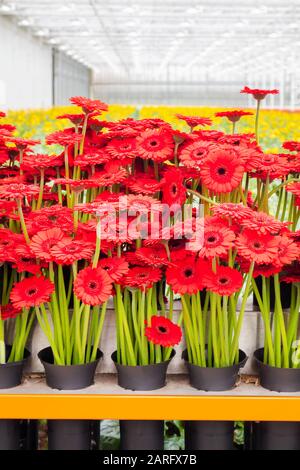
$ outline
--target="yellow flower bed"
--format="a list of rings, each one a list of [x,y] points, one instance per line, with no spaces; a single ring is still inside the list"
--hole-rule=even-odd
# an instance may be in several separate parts
[[[262,109],[260,113],[260,141],[265,151],[272,152],[282,152],[281,143],[287,140],[299,140],[300,116],[300,112],[296,112],[273,110],[264,110]],[[209,117],[214,120],[214,124],[211,128],[231,132],[232,126],[230,122],[225,118],[215,118],[214,113],[221,111],[228,110],[228,108],[198,107],[158,106],[145,106],[140,111],[140,118],[144,118],[157,117],[165,120],[178,128],[185,130],[187,129],[183,121],[178,120],[174,115],[177,113],[188,115],[195,115]],[[236,126],[236,132],[254,132],[254,127],[255,113],[255,109],[247,109],[247,111],[252,111],[254,115],[242,117]],[[235,110],[240,108],[231,108]]]
[[[216,112],[224,110],[224,108],[200,107],[158,106],[144,106],[139,109],[134,106],[126,105],[110,105],[109,111],[102,114],[102,119],[114,121],[128,117],[143,118],[150,118],[157,117],[165,120],[170,123],[175,127],[182,130],[187,130],[186,124],[175,117],[176,113],[211,117],[214,121],[212,128],[222,130],[226,132],[231,132],[231,125],[226,118],[214,118]],[[11,123],[17,126],[17,134],[26,138],[43,138],[43,136],[56,130],[70,126],[69,120],[56,120],[56,116],[67,113],[80,112],[80,108],[75,108],[72,106],[63,106],[49,109],[41,109],[9,111],[5,120],[0,120],[3,122]],[[266,110],[262,109],[260,116],[260,131],[261,143],[265,151],[274,152],[281,152],[281,143],[286,140],[299,140],[300,116],[300,112],[295,112],[271,110]],[[241,119],[236,128],[238,132],[253,132],[254,126],[254,116],[246,116]]]

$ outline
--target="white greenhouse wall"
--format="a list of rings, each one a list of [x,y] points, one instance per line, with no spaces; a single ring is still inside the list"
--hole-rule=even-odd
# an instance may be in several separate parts
[[[11,21],[0,16],[0,108],[5,109],[51,107],[52,103],[52,49],[37,38],[32,36],[30,32],[19,27]]]

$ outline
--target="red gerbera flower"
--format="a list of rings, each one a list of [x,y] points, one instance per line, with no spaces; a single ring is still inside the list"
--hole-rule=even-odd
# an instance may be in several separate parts
[[[294,261],[299,259],[300,255],[300,248],[294,240],[286,235],[283,235],[279,237],[278,249],[278,253],[276,263],[277,264],[281,265],[281,266],[290,264]]]
[[[72,214],[73,214],[71,209],[62,206],[58,204],[56,204],[49,207],[45,207],[39,210],[31,212],[25,218],[28,232],[32,235],[43,230],[46,230],[51,228],[58,227],[65,232],[72,232],[74,225]]]
[[[210,141],[196,140],[198,141],[187,142],[189,143],[184,144],[180,150],[179,155],[180,160],[185,166],[195,168],[193,167],[200,168],[203,162],[207,156],[212,144]]]
[[[166,250],[163,246],[159,245],[154,248],[148,247],[143,247],[136,250],[135,254],[137,259],[146,264],[154,267],[161,268],[168,265],[169,263],[167,255]]]
[[[222,151],[222,149],[211,150],[208,158],[203,163],[200,171],[202,183],[210,190],[216,193],[228,193],[237,187],[238,187],[242,180],[244,174],[245,168],[238,156],[236,151],[232,150],[233,151],[228,150]]]
[[[50,300],[50,296],[54,291],[54,284],[48,279],[44,277],[32,277],[24,279],[18,283],[14,284],[14,286],[10,294],[10,299],[13,305],[17,309],[28,308],[40,305]]]
[[[6,113],[1,111],[0,112],[0,118],[2,118],[6,116]]]
[[[225,203],[221,204],[213,205],[212,209],[212,213],[216,216],[228,218],[235,222],[240,222],[243,220],[248,218],[252,215],[253,211],[249,208],[244,206],[242,203],[238,204],[232,203]]]
[[[219,112],[215,113],[215,116],[218,117],[227,117],[229,121],[234,122],[235,122],[239,121],[242,116],[254,115],[252,114],[254,113],[250,112],[241,110],[233,110],[231,111],[227,111]]]
[[[115,138],[110,141],[105,148],[106,152],[114,158],[121,159],[124,157],[129,157],[134,158],[136,155],[136,147],[137,147],[135,138],[131,138],[127,137],[129,138],[119,139]]]
[[[81,241],[77,241],[70,238],[65,237],[55,245],[50,248],[52,260],[58,264],[67,265],[71,265],[75,261],[82,259],[89,260],[92,258],[94,251],[94,244]]]
[[[184,177],[180,168],[175,167],[171,167],[164,172],[164,176],[162,180],[162,202],[167,204],[170,206],[177,204],[181,206],[185,202],[186,198],[186,189],[184,185],[183,186]]]
[[[83,115],[85,114],[72,114],[66,113],[68,114],[63,114],[56,117],[56,119],[66,119],[70,120],[73,124],[78,126],[78,125],[82,124],[85,116]]]
[[[252,211],[248,214],[248,218],[244,218],[244,219],[240,221],[241,226],[246,228],[257,232],[263,234],[269,233],[275,235],[280,233],[286,227],[286,223],[284,223],[265,213],[266,212],[260,212]]]
[[[161,186],[161,182],[159,182],[155,179],[148,176],[142,173],[132,176],[128,177],[123,183],[133,192],[137,194],[151,195],[155,193],[160,190]]]
[[[279,92],[279,90],[275,89],[270,90],[262,89],[252,89],[247,86],[245,86],[244,89],[242,89],[240,93],[251,94],[257,100],[261,100],[265,98],[268,94],[278,94]]]
[[[283,143],[282,147],[288,150],[293,151],[300,152],[300,142],[296,141],[287,141]]]
[[[144,266],[146,267],[136,267],[130,268],[128,272],[124,277],[121,283],[125,286],[127,286],[141,289],[143,292],[147,289],[152,287],[154,283],[158,282],[162,278],[162,273],[159,268],[155,268]]]
[[[26,272],[36,275],[41,271],[41,265],[37,264],[37,260],[33,255],[27,243],[25,244],[21,244],[16,247],[15,252],[14,259],[15,267],[19,273]]]
[[[27,147],[34,146],[38,144],[40,144],[40,140],[26,139],[19,137],[11,136],[7,136],[7,138],[5,139],[7,142],[14,143],[18,149],[19,150],[23,150],[27,148]]]
[[[100,113],[102,111],[108,111],[108,105],[104,103],[99,100],[95,100],[87,98],[80,96],[70,97],[70,102],[75,105],[81,107],[84,113],[87,114],[96,111]]]
[[[173,346],[177,344],[181,341],[182,336],[182,332],[180,327],[171,321],[167,318],[162,316],[151,316],[151,324],[145,328],[145,334],[149,341],[155,344],[160,345],[164,347],[168,347]]]
[[[233,247],[235,236],[234,232],[228,228],[219,226],[216,227],[214,224],[210,224],[204,223],[204,231],[203,246],[200,248],[199,253],[200,256],[208,258],[212,258],[218,256],[226,255],[229,249]]]
[[[150,159],[156,162],[163,162],[173,158],[174,146],[174,141],[171,133],[162,128],[160,129],[148,129],[143,132],[138,136],[136,140],[137,148],[137,153],[141,158],[146,159]]]
[[[2,320],[6,320],[11,318],[15,318],[22,313],[22,309],[18,309],[13,306],[12,304],[7,304],[9,305],[1,306],[0,307],[0,317]]]
[[[213,292],[222,296],[229,296],[239,291],[243,284],[243,277],[241,273],[235,269],[230,267],[222,266],[218,266],[215,272],[211,271],[206,274],[204,282],[205,286],[209,291]]]
[[[20,183],[10,183],[12,184],[4,185],[0,186],[0,197],[4,198],[5,199],[20,199],[24,197],[30,197],[35,196],[39,194],[39,186],[33,185],[28,185]]]
[[[249,260],[259,264],[267,264],[272,263],[277,260],[278,248],[278,237],[275,237],[269,234],[262,234],[252,230],[245,229],[238,237],[235,242],[238,254],[243,257]]]
[[[76,143],[80,143],[83,137],[79,134],[75,133],[74,129],[70,130],[71,129],[67,129],[60,131],[56,131],[52,133],[46,137],[46,143],[49,145],[57,144],[62,146],[64,147],[68,147]]]
[[[37,257],[49,262],[53,260],[52,247],[58,244],[65,236],[64,232],[60,228],[56,227],[48,230],[38,232],[32,239],[30,245],[31,250]]]
[[[118,258],[116,257],[112,257],[114,258],[105,258],[100,260],[98,264],[101,268],[105,270],[113,282],[118,282],[121,280],[123,276],[127,274],[129,270],[129,266],[127,261],[123,258],[122,257]]]
[[[101,304],[108,300],[112,293],[112,281],[110,277],[105,270],[100,267],[96,268],[88,267],[79,272],[74,282],[74,293],[84,304],[93,306]]]
[[[176,117],[181,120],[184,120],[191,129],[192,129],[197,126],[208,126],[212,125],[212,121],[211,119],[206,117],[192,116],[188,116],[180,114],[176,114]]]
[[[208,264],[202,260],[197,260],[196,262],[195,256],[189,255],[184,258],[177,260],[175,266],[169,266],[166,272],[166,277],[167,283],[172,289],[174,293],[183,295],[186,294],[194,294],[201,290],[204,286],[203,281],[203,277],[208,267]]]

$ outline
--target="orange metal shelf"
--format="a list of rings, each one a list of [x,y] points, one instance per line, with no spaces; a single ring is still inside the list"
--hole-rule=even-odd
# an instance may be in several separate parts
[[[74,392],[53,391],[47,388],[43,381],[27,381],[21,386],[14,389],[0,392],[0,419],[28,418],[35,419],[152,419],[207,420],[284,421],[300,421],[300,394],[281,394],[268,392],[260,387],[242,384],[230,392],[199,392],[191,388],[184,377],[172,377],[165,388],[154,392],[136,392],[124,391],[116,385],[114,376],[107,376],[105,380],[101,377],[97,379],[96,384],[88,389]]]

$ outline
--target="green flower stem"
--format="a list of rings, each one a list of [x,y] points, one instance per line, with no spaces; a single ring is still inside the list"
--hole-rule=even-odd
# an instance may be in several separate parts
[[[282,343],[282,355],[283,367],[288,368],[289,366],[289,355],[287,339],[287,335],[285,325],[284,316],[282,308],[281,299],[280,289],[279,274],[275,274],[274,277],[275,299],[275,316],[277,315],[281,337]]]
[[[219,368],[220,366],[220,355],[219,344],[217,326],[216,305],[216,294],[215,294],[211,292],[210,294],[211,300],[211,310],[210,315],[211,329],[212,343],[213,357],[214,367]]]
[[[20,149],[19,152],[19,158],[20,172],[20,176],[23,176],[23,168],[21,168],[21,167],[23,163],[24,150],[22,149]]]
[[[300,298],[300,287],[298,283],[293,285],[292,286],[292,292],[294,297],[295,295],[295,289],[296,291],[296,302],[293,302],[291,308],[289,317],[289,321],[287,331],[287,342],[288,346],[289,354],[291,354],[292,343],[296,340],[297,336],[299,320]]]
[[[147,293],[146,295],[147,307],[147,325],[151,325],[151,318],[153,313],[152,306],[152,300],[153,288],[150,288]],[[151,341],[149,344],[150,362],[151,364],[154,363],[155,359],[155,350],[154,345]]]
[[[94,338],[94,342],[92,351],[91,358],[90,357],[91,362],[95,361],[97,356],[97,350],[100,344],[101,337],[107,309],[107,302],[103,302],[101,309],[100,318],[98,321],[98,325],[96,329],[95,328]]]
[[[37,205],[36,209],[38,210],[41,209],[42,205],[44,189],[44,184],[45,180],[44,175],[45,175],[45,171],[44,169],[40,169],[40,187],[39,194],[38,198]]]
[[[78,229],[79,217],[79,212],[78,210],[74,210],[73,213],[74,232],[75,233],[76,233]],[[78,191],[74,191],[74,207],[78,204],[79,200],[79,193]]]
[[[72,355],[70,339],[70,322],[69,315],[67,298],[65,288],[63,269],[62,265],[58,265],[58,277],[59,295],[60,311],[62,319],[62,323],[64,326],[63,330],[64,332],[64,342],[65,348],[66,364],[71,366],[71,359]]]
[[[185,299],[185,296],[181,296],[181,300],[183,309],[182,311],[183,315],[183,319],[186,338],[189,362],[190,362],[195,365],[199,365],[197,361],[198,361],[198,359],[195,346],[195,341],[192,324],[191,322],[190,315],[187,303]]]
[[[174,295],[173,290],[170,290],[169,299],[169,313],[168,317],[172,322],[173,317],[174,303]]]
[[[131,309],[132,313],[133,327],[136,340],[138,347],[138,353],[137,360],[138,364],[141,360],[142,362],[143,350],[139,326],[138,322],[137,305],[137,292],[135,289],[132,293],[132,307]],[[154,347],[152,347],[152,352],[150,348],[150,362],[154,364]]]
[[[229,333],[228,312],[228,298],[229,297],[225,296],[222,298],[223,302],[222,311],[221,313],[223,317],[224,338],[224,342],[225,360],[226,364],[224,365],[230,365],[229,343]]]
[[[259,142],[259,122],[260,104],[261,100],[259,98],[257,101],[257,106],[255,120],[255,130],[256,140],[258,144]]]
[[[225,339],[224,336],[225,332],[224,329],[223,312],[221,304],[221,298],[218,294],[216,298],[216,302],[217,310],[216,308],[217,316],[217,320],[219,332],[220,355],[220,365],[223,366],[229,365],[226,361]],[[229,362],[229,358],[228,356],[228,360]]]
[[[25,239],[28,244],[30,243],[30,239],[28,233],[26,225],[22,208],[22,203],[20,198],[17,198],[16,200],[18,212],[19,217],[22,230],[23,234]]]
[[[239,313],[235,330],[234,335],[231,346],[231,350],[230,361],[231,364],[234,364],[235,358],[237,357],[239,344],[239,339],[243,323],[244,316],[245,312],[246,304],[249,294],[250,290],[252,277],[254,268],[254,262],[251,262],[250,268],[247,276],[247,280],[244,293],[243,295],[240,313]]]
[[[235,134],[236,121],[233,121],[232,124],[232,134]]]
[[[74,332],[75,336],[74,341],[74,364],[78,364],[80,360],[80,356],[82,348],[81,343],[81,329],[80,325],[81,323],[81,319],[80,302],[76,295],[74,293],[73,300],[74,304],[74,308],[73,315],[75,319],[74,324]],[[76,262],[72,264],[73,278],[74,282],[75,282],[77,275],[77,262]]]
[[[41,314],[39,307],[37,305],[35,308],[37,318],[41,328],[43,331],[48,340],[52,350],[54,358],[55,364],[60,365],[64,365],[64,361],[61,359],[55,343],[54,337],[52,333],[50,325],[48,321],[47,314],[43,309]]]
[[[122,365],[130,365],[134,366],[137,365],[136,357],[134,351],[133,345],[128,326],[126,313],[124,308],[120,286],[117,284],[115,284],[116,295],[117,307],[117,318],[119,330],[120,344],[122,360]]]
[[[85,305],[83,311],[82,320],[83,318],[82,327],[82,332],[81,336],[82,340],[81,347],[81,363],[86,363],[87,361],[86,352],[87,354],[87,342],[88,332],[90,320],[90,305]]]
[[[23,357],[24,353],[24,338],[26,333],[26,329],[27,321],[29,314],[29,310],[24,308],[20,317],[21,319],[21,327],[17,345],[16,346],[15,359],[16,361],[20,361]]]
[[[189,189],[186,191],[190,194],[192,194],[202,200],[210,204],[215,205],[217,204],[216,201],[213,200],[207,197],[202,194],[201,194],[196,191]]]
[[[145,314],[145,291],[140,292],[142,291],[139,290],[138,295],[138,311],[139,323],[140,333],[142,348],[142,364],[140,365],[147,365],[148,363],[148,344],[147,339],[145,335],[145,319],[146,321]]]
[[[266,310],[266,306],[265,306],[257,287],[257,285],[255,280],[253,277],[252,282],[253,290],[257,299],[260,311],[262,315],[263,321],[264,321],[265,333],[267,344],[269,359],[269,365],[271,366],[275,366],[275,356],[273,344],[272,339],[272,331],[271,326],[270,319],[267,315]]]
[[[0,316],[0,364],[5,364],[6,362],[6,355],[5,344],[4,327],[4,322],[1,317],[1,314]]]
[[[101,223],[99,218],[97,216],[97,226],[96,231],[97,235],[96,242],[96,248],[94,256],[93,261],[92,267],[95,268],[97,267],[100,255],[101,247]]]
[[[57,299],[56,290],[51,295],[51,311],[53,320],[54,332],[54,336],[57,347],[61,358],[65,358],[65,354],[63,340],[63,334],[58,301]],[[56,285],[55,280],[55,275],[53,266],[53,262],[49,262],[49,277],[52,282]]]
[[[80,143],[79,154],[81,155],[83,154],[85,138],[86,133],[87,129],[88,120],[89,116],[88,112],[85,116],[82,129],[82,139]]]
[[[191,312],[191,319],[192,325],[195,344],[195,349],[198,363],[201,365],[203,364],[200,347],[200,336],[198,326],[198,321],[197,302],[196,297],[193,293],[189,299],[187,296],[187,301],[189,304],[189,309]]]
[[[206,367],[206,362],[205,341],[205,324],[204,322],[202,308],[201,303],[200,292],[198,291],[196,295],[196,301],[198,317],[199,333],[199,339],[200,355],[201,359],[202,367]]]
[[[90,327],[88,331],[87,345],[86,350],[86,362],[90,362],[90,359],[92,350],[92,346],[94,343],[95,333],[95,329],[96,329],[99,322],[99,318],[98,318],[100,315],[99,311],[99,306],[94,306],[92,309],[90,325]]]
[[[270,279],[266,279],[263,275],[262,278],[262,293],[263,305],[265,308],[265,319],[268,323],[270,326],[270,330],[271,332],[270,315]],[[268,335],[266,328],[265,329],[264,351],[264,363],[267,363],[268,359],[269,352]]]
[[[286,191],[285,190],[284,195],[283,204],[281,216],[280,220],[283,221],[285,220],[286,208],[287,208],[288,196],[288,192]]]

